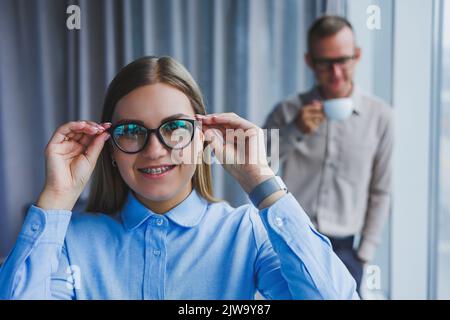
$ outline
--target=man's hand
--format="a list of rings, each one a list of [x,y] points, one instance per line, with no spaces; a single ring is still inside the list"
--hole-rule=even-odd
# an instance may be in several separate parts
[[[305,105],[301,108],[297,120],[297,125],[300,130],[305,134],[309,134],[314,132],[318,129],[321,124],[325,119],[325,115],[323,111],[323,106],[320,101],[314,100],[311,104]]]

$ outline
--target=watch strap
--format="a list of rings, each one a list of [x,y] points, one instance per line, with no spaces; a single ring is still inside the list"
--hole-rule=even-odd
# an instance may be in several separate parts
[[[280,190],[288,190],[282,179],[278,175],[264,181],[258,185],[249,193],[249,198],[256,208],[260,205],[263,200],[272,194]]]

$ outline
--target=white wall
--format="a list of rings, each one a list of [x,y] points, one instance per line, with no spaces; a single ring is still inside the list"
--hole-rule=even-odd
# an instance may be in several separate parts
[[[392,223],[392,253],[391,260],[392,272],[391,295],[394,299],[427,299],[428,227],[428,207],[429,169],[430,113],[431,50],[433,1],[425,0],[395,0],[394,66],[394,77],[393,98],[396,121],[394,163],[394,197]]]
[[[381,267],[382,289],[392,299],[428,299],[429,275],[428,265],[429,261],[429,190],[430,184],[431,98],[433,15],[433,0],[347,0],[347,15],[355,28],[358,44],[363,48],[363,58],[358,68],[355,81],[363,88],[372,92],[393,104],[395,116],[395,144],[393,160],[393,205],[389,228],[385,231],[383,242],[378,251],[374,263]],[[369,30],[366,25],[368,15],[366,11],[369,5],[378,5],[381,10],[381,30]]]

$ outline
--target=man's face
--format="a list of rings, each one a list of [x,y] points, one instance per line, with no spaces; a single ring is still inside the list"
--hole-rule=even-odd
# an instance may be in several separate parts
[[[313,41],[311,52],[307,53],[305,57],[306,62],[315,74],[316,79],[323,95],[328,99],[348,96],[351,92],[355,67],[359,60],[361,53],[359,48],[355,48],[355,42],[354,35],[350,28],[345,28],[331,36]]]

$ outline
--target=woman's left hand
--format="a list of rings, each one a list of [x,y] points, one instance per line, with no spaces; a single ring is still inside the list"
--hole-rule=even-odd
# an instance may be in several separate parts
[[[240,117],[234,113],[217,113],[219,114],[201,115],[196,115],[197,120],[201,121],[203,131],[205,135],[205,139],[210,142],[216,157],[223,166],[240,184],[247,193],[250,193],[257,185],[275,175],[273,171],[268,164],[263,130],[254,124]]]

